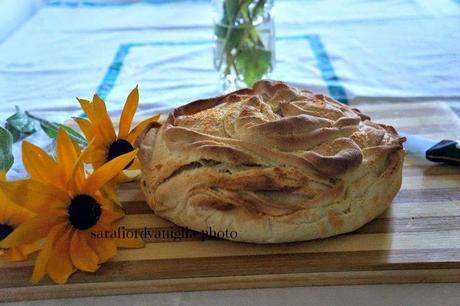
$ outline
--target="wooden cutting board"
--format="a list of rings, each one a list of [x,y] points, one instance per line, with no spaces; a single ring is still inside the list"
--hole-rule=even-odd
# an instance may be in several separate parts
[[[175,240],[156,238],[147,239],[146,248],[120,251],[114,259],[103,265],[95,274],[77,273],[64,285],[56,285],[47,280],[34,286],[28,282],[32,269],[32,262],[12,263],[0,262],[0,301],[49,298],[195,290],[346,284],[431,282],[460,282],[460,168],[433,164],[413,156],[408,156],[404,168],[403,186],[390,209],[369,224],[352,233],[328,239],[307,242],[272,245],[260,245],[230,242],[221,240],[205,240],[198,234]],[[441,103],[361,105],[361,110],[381,122],[393,125],[403,132],[422,134],[436,139],[447,138],[460,139],[460,122],[447,106]],[[136,182],[122,185],[120,193],[127,215],[120,225],[129,228],[148,228],[150,232],[157,233],[166,232],[165,236],[180,230],[169,223],[153,215],[144,200]]]

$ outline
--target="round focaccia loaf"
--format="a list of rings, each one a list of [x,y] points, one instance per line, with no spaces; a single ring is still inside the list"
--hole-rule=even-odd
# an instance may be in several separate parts
[[[236,232],[230,240],[260,243],[279,243],[323,238],[355,230],[373,219],[385,210],[400,189],[404,151],[402,144],[405,139],[399,136],[393,127],[371,122],[369,117],[326,96],[296,89],[282,82],[262,80],[256,83],[252,89],[244,89],[219,97],[196,101],[174,110],[159,130],[153,129],[146,134],[141,144],[140,158],[142,165],[141,185],[148,203],[157,215],[177,224],[197,231]]]

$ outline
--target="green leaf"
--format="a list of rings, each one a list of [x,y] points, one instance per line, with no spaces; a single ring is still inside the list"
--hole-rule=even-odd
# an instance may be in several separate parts
[[[225,48],[227,52],[229,52],[233,49],[237,47],[244,38],[245,33],[245,29],[241,27],[229,27],[225,25],[217,24],[216,24],[214,28],[214,32],[217,37],[222,40],[224,40]]]
[[[250,22],[249,17],[249,7],[253,0],[225,0],[223,4],[223,17],[220,24],[215,25],[215,35],[220,39],[224,40],[224,48],[227,53],[231,52],[233,49],[238,47],[245,38],[245,26],[241,26],[242,23]]]
[[[12,152],[13,137],[12,135],[7,129],[0,127],[0,170],[4,170],[6,172],[10,169],[12,165],[13,165],[14,159]]]
[[[251,86],[264,75],[268,71],[271,66],[271,59],[272,55],[270,51],[264,49],[258,48],[242,48],[238,54],[236,59],[237,65],[239,72],[243,75],[245,83],[249,86]]]
[[[57,138],[59,128],[63,128],[68,134],[71,138],[72,138],[78,143],[83,146],[87,146],[87,142],[85,138],[75,130],[72,128],[68,126],[59,123],[51,122],[49,122],[44,120],[40,122],[40,125],[43,130],[50,138],[55,139]]]
[[[16,113],[8,118],[6,120],[5,128],[10,132],[13,138],[13,142],[16,142],[27,137],[32,134],[36,131],[34,123],[29,117],[16,106]]]
[[[239,0],[225,0],[223,5],[224,5],[223,23],[229,25],[233,25],[236,18],[240,9],[240,7]]]
[[[252,22],[250,14],[250,9],[249,9],[253,2],[253,0],[244,0],[240,5],[240,11],[239,9],[240,18],[244,18],[244,22]]]
[[[259,48],[265,49],[265,47],[260,38],[256,28],[254,27],[249,27],[247,33],[248,31],[248,38],[253,45]]]
[[[76,141],[83,146],[87,146],[88,143],[87,142],[86,138],[78,132],[72,128],[68,126],[59,123],[55,123],[59,128],[63,128],[69,135],[71,137]]]
[[[258,15],[263,12],[266,1],[267,0],[258,0],[252,11],[251,16],[253,18],[257,16]]]
[[[216,24],[214,27],[214,34],[218,37],[216,38],[222,39],[226,39],[227,31],[228,27],[225,26],[220,24]]]
[[[34,116],[27,112],[26,111],[27,116],[39,122],[42,129],[50,138],[55,139],[57,138],[59,128],[63,128],[68,134],[71,138],[72,138],[78,143],[83,146],[87,146],[87,142],[86,139],[82,135],[72,128],[63,124],[48,121],[44,119]]]

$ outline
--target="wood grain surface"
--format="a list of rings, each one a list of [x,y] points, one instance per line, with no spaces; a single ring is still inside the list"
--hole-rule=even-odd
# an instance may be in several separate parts
[[[230,242],[216,239],[204,240],[201,234],[190,232],[186,234],[172,224],[153,215],[144,200],[136,182],[121,185],[120,196],[127,214],[120,226],[129,229],[148,229],[149,233],[183,233],[182,239],[152,237],[147,239],[146,248],[133,250],[121,250],[115,258],[101,267],[96,273],[75,273],[66,285],[55,285],[47,279],[34,286],[28,282],[32,269],[32,261],[16,263],[0,262],[0,301],[51,298],[192,290],[346,284],[433,282],[460,282],[460,168],[430,163],[418,157],[408,155],[404,168],[403,187],[390,208],[375,220],[355,232],[327,239],[307,242],[270,245],[261,245]],[[400,131],[422,135],[438,140],[445,138],[460,139],[460,123],[457,117],[444,103],[401,104],[360,105],[360,109],[371,116],[376,121],[393,125]]]

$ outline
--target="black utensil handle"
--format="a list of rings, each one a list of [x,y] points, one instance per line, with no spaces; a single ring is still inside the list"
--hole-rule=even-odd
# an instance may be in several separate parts
[[[436,162],[442,162],[453,165],[460,166],[460,146],[459,142],[450,140],[442,140],[442,141],[433,146],[426,151],[426,158],[431,161]]]

